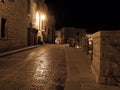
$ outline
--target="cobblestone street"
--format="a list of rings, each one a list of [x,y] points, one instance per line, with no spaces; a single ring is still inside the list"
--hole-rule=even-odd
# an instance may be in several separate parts
[[[96,83],[95,78],[92,71],[91,70],[91,65],[92,61],[90,60],[90,56],[85,53],[81,48],[68,47],[67,45],[51,44],[45,44],[47,45],[42,45],[36,48],[20,52],[15,54],[16,53],[6,56],[0,58],[0,90],[120,90],[120,88],[119,86],[109,85],[103,85]],[[57,89],[59,88],[65,88],[63,89]]]
[[[60,45],[45,45],[37,48],[14,54],[0,58],[0,90],[55,90],[55,87],[60,84],[64,87],[65,82],[67,74],[66,67],[65,55],[64,46]]]

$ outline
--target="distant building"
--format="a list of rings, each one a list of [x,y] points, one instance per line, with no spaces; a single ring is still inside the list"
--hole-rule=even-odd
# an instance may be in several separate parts
[[[74,39],[76,43],[81,44],[82,38],[82,37],[86,35],[86,30],[83,28],[77,28],[69,27],[65,27],[59,30],[60,33],[59,37],[60,36],[62,40],[62,43],[69,43],[71,42],[69,41]]]

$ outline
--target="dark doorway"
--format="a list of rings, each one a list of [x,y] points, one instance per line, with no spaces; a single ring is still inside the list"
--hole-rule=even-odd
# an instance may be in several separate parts
[[[38,30],[33,28],[28,28],[28,46],[35,45],[37,44],[37,34]]]

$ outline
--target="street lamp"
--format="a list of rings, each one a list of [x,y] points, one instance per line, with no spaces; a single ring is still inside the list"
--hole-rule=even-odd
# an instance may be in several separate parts
[[[41,19],[44,20],[45,20],[45,15],[41,15]]]

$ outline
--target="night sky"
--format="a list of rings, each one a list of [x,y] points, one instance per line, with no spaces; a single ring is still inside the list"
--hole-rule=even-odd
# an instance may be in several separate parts
[[[51,13],[52,12],[55,17],[56,21],[56,26],[55,24],[56,29],[59,29],[63,27],[67,27],[86,28],[87,33],[93,33],[100,30],[115,30],[120,29],[120,7],[119,2],[115,2],[115,0],[108,0],[110,1],[103,0],[105,1],[99,0],[94,0],[96,1],[88,0],[46,0],[46,5],[47,3],[48,9]]]

